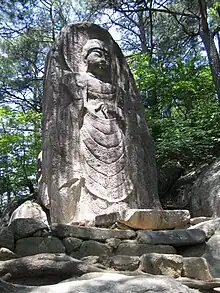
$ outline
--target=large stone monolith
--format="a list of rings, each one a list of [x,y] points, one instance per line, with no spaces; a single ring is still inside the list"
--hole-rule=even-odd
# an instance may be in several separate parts
[[[49,209],[52,222],[71,224],[71,223],[84,220],[93,221],[96,215],[119,211],[129,208],[160,208],[157,190],[157,178],[155,160],[154,146],[146,124],[144,108],[125,59],[119,47],[107,31],[94,24],[83,23],[81,24],[69,25],[63,28],[54,46],[49,52],[46,62],[43,107],[43,139],[42,172],[40,187],[41,200],[45,207]]]

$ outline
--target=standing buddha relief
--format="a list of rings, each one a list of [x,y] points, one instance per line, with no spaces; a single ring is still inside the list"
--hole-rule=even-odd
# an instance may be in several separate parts
[[[71,224],[75,222],[93,221],[96,215],[119,211],[129,208],[158,208],[160,205],[157,194],[157,180],[154,156],[154,147],[145,120],[143,107],[127,64],[119,48],[107,31],[96,25],[84,24],[69,25],[62,30],[56,44],[49,52],[46,63],[43,108],[43,142],[42,179],[40,190],[42,203],[49,209],[52,222]]]

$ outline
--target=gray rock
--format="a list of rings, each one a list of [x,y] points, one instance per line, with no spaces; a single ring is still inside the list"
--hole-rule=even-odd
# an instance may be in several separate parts
[[[186,247],[188,248],[182,248],[178,250],[178,253],[184,256],[185,257],[201,257],[205,258],[208,264],[209,270],[213,278],[219,278],[220,274],[220,265],[219,267],[220,259],[220,252],[219,248],[220,244],[220,232],[216,230],[216,232],[206,243],[198,245],[192,246]]]
[[[206,250],[207,244],[205,243],[200,244],[191,246],[185,246],[177,247],[177,254],[179,254],[185,257],[199,257],[203,256]]]
[[[142,231],[138,231],[137,236],[138,243],[147,244],[162,244],[171,245],[175,247],[182,246],[194,245],[197,244],[204,243],[206,239],[206,236],[204,232],[198,229],[193,229],[189,230],[185,229],[177,229],[173,230],[153,231],[148,230]]]
[[[55,237],[28,237],[30,238],[25,238],[17,240],[16,244],[16,248],[15,251],[17,255],[22,256],[26,256],[43,253],[61,253],[65,252],[65,248],[62,242],[62,241]]]
[[[206,221],[212,220],[212,218],[211,217],[207,217],[201,216],[199,217],[191,218],[190,221],[190,225],[192,225],[192,226],[197,224],[202,223]]]
[[[216,292],[215,289],[215,288],[220,286],[220,278],[214,278],[210,280],[203,281],[185,277],[180,277],[182,278],[178,278],[177,281],[191,288],[199,289],[199,292],[211,292]]]
[[[212,217],[212,216],[216,217],[220,216],[220,190],[219,186],[220,176],[220,160],[218,159],[201,174],[196,180],[192,187],[190,194],[190,211],[192,216],[195,217],[201,216]]]
[[[171,246],[167,245],[159,245],[141,244],[137,244],[121,243],[118,247],[115,254],[120,255],[139,256],[140,256],[147,253],[160,253],[175,254],[176,252],[175,248]]]
[[[75,25],[71,24],[63,28],[54,47],[49,51],[46,67],[43,107],[43,142],[42,165],[42,179],[40,185],[40,193],[43,204],[50,210],[52,222],[57,223],[69,224],[86,220],[94,221],[95,216],[105,213],[115,212],[130,208],[161,208],[157,191],[157,175],[154,146],[146,122],[144,107],[125,58],[118,46],[107,31],[94,24],[85,23]],[[94,50],[99,51],[101,57],[94,56]],[[64,69],[63,62],[67,65]]]
[[[40,230],[45,230],[49,231],[49,228],[44,222],[37,220],[33,218],[15,218],[11,223],[9,227],[13,232],[15,239],[18,239],[27,237],[31,236],[35,233]]]
[[[121,242],[121,240],[116,238],[109,238],[111,239],[106,239],[106,244],[107,244],[114,249],[116,249],[118,247]]]
[[[17,255],[13,252],[7,248],[1,247],[0,250],[0,261],[3,261],[11,259],[17,258]]]
[[[68,237],[63,239],[63,243],[66,249],[66,253],[69,254],[73,251],[78,250],[80,247],[83,241],[80,239],[72,237]]]
[[[133,271],[137,269],[138,269],[139,263],[139,257],[135,256],[122,255],[119,255],[111,257],[110,262],[110,266],[116,270],[121,271]]]
[[[77,252],[73,252],[72,251],[71,256],[78,258],[80,258],[88,256],[97,256],[108,255],[112,255],[112,248],[106,244],[102,243],[92,240],[87,240],[89,241],[84,241],[80,247],[79,251]]]
[[[31,218],[42,222],[48,226],[48,223],[46,214],[43,210],[41,206],[35,202],[28,200],[19,206],[12,214],[9,221],[9,226],[15,219],[22,218]]]
[[[209,238],[214,234],[216,230],[220,230],[220,218],[215,218],[217,219],[214,219],[200,223],[197,224],[193,226],[188,228],[189,229],[197,229],[202,230],[205,234],[207,238]]]
[[[110,273],[103,273],[98,276],[92,276],[88,279],[76,280],[71,280],[52,285],[44,286],[31,287],[23,286],[19,287],[13,284],[6,283],[0,280],[0,288],[2,288],[2,293],[32,293],[34,290],[34,293],[53,293],[57,292],[62,293],[95,293],[99,292],[106,293],[126,293],[130,292],[135,293],[147,293],[145,292],[154,293],[162,292],[165,293],[199,293],[198,290],[191,289],[177,281],[172,278],[170,278],[163,276],[153,276],[149,275],[139,276],[126,276],[122,274]]]
[[[220,243],[220,233],[217,233],[211,237],[206,243],[206,248],[205,252],[202,256],[206,259],[209,266],[210,274],[211,272],[212,277],[217,278],[219,278],[220,276],[220,249],[219,251]]]
[[[53,277],[53,280],[57,280],[57,282],[74,276],[80,276],[85,273],[94,272],[99,272],[103,270],[94,267],[89,265],[79,260],[74,259],[71,257],[61,253],[52,254],[48,253],[40,254],[5,261],[0,263],[0,278],[8,274],[11,281],[16,280],[15,283],[19,283],[28,284],[32,285],[35,280],[35,284],[39,283],[44,284],[49,281],[51,276]],[[41,281],[44,280],[44,282]]]
[[[110,238],[125,239],[133,238],[136,236],[136,232],[129,230],[117,230],[100,228],[90,227],[74,226],[59,224],[53,224],[51,230],[52,228],[52,234],[57,237],[62,238],[69,237],[69,236],[87,240],[98,240],[103,241]]]
[[[93,256],[89,255],[91,256],[81,257],[83,258],[79,259],[87,264],[93,265],[98,263],[99,261],[99,256],[91,255]]]
[[[11,229],[7,227],[5,227],[0,229],[0,247],[4,247],[9,249],[12,250],[14,249],[14,235]]]
[[[109,224],[111,220],[117,221],[117,223],[122,224],[135,229],[151,230],[153,229],[157,230],[177,228],[184,228],[189,226],[190,218],[190,214],[188,210],[169,210],[147,209],[129,209],[125,210],[121,210],[120,212],[111,214],[106,214],[100,215],[95,218],[95,226],[104,226],[104,222]]]
[[[211,274],[210,274],[207,262],[205,258],[199,257],[189,257],[187,258],[183,258],[183,271],[182,276],[195,279],[204,280],[211,280],[212,278]]]
[[[110,260],[110,256],[106,255],[94,256],[89,255],[91,256],[81,257],[83,258],[79,259],[88,265],[91,265],[97,267],[101,269],[106,270],[107,267],[109,267]]]
[[[33,233],[32,236],[35,237],[46,237],[51,235],[50,231],[47,229],[42,229],[40,230],[39,230]]]
[[[181,276],[183,265],[183,257],[179,255],[169,254],[165,254],[152,253],[148,254],[145,254],[141,256],[140,261],[140,269],[145,272],[152,274],[159,275],[164,275],[176,278]]]

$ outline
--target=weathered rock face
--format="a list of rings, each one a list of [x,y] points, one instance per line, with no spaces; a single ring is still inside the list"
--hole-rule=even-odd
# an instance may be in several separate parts
[[[220,160],[218,160],[214,163],[201,174],[194,183],[190,193],[190,209],[191,215],[195,217],[202,216],[208,216],[206,217],[215,216],[220,216],[220,183],[219,185],[220,179]]]
[[[19,286],[7,283],[0,281],[0,288],[2,289],[1,293],[29,293],[33,292],[38,293],[52,293],[56,292],[63,293],[70,293],[74,292],[77,293],[81,292],[88,293],[94,293],[98,292],[107,293],[128,293],[126,292],[141,293],[148,292],[155,293],[159,292],[168,293],[198,293],[201,291],[197,290],[191,289],[174,280],[174,279],[162,276],[153,276],[149,275],[143,276],[128,276],[120,274],[112,273],[94,273],[85,275],[82,279],[74,280],[68,280],[65,282],[61,282],[57,284],[45,286],[34,286],[30,287],[24,286]]]
[[[17,208],[12,214],[9,221],[9,225],[15,220],[21,218],[25,218],[34,219],[43,222],[48,226],[48,223],[46,214],[43,210],[41,206],[39,204],[29,200],[27,201],[26,201]]]
[[[107,31],[96,25],[84,23],[65,27],[61,32],[56,44],[49,53],[46,64],[43,109],[43,138],[42,177],[40,189],[42,202],[50,211],[52,222],[65,223],[88,220],[92,221],[98,215],[118,211],[129,208],[160,208],[157,192],[157,175],[154,156],[154,147],[145,120],[144,109],[127,64],[119,48]]]

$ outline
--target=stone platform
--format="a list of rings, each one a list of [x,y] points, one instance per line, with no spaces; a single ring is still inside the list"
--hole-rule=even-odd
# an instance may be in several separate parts
[[[199,219],[195,221],[204,220],[199,224],[189,227],[191,220],[188,211],[129,210],[124,212],[124,220],[116,221],[109,221],[105,226],[112,225],[112,228],[93,227],[74,225],[54,224],[50,226],[38,219],[30,218],[15,218],[8,227],[0,228],[0,278],[8,274],[17,279],[17,272],[29,280],[28,276],[33,274],[33,268],[40,277],[38,281],[42,281],[41,272],[45,272],[45,280],[49,278],[48,274],[58,275],[64,278],[74,276],[75,270],[81,274],[85,272],[114,271],[122,273],[163,275],[174,278],[188,278],[192,280],[200,280],[200,286],[204,282],[210,282],[219,276],[217,267],[211,265],[211,257],[206,258],[207,254],[199,254],[201,247],[207,247],[208,243],[218,236],[213,233],[219,228],[220,219],[211,220]],[[130,226],[123,224],[128,229],[119,229],[122,221],[126,222]],[[25,262],[25,268],[20,267]],[[131,224],[137,228],[131,228]],[[144,224],[147,228],[143,230]],[[189,283],[195,285],[194,281]]]
[[[128,209],[123,211],[96,216],[95,221],[95,226],[100,227],[110,227],[116,223],[120,226],[121,224],[134,229],[153,230],[169,229],[178,228],[184,228],[189,227],[190,221],[190,214],[188,210],[168,210],[146,209]]]

